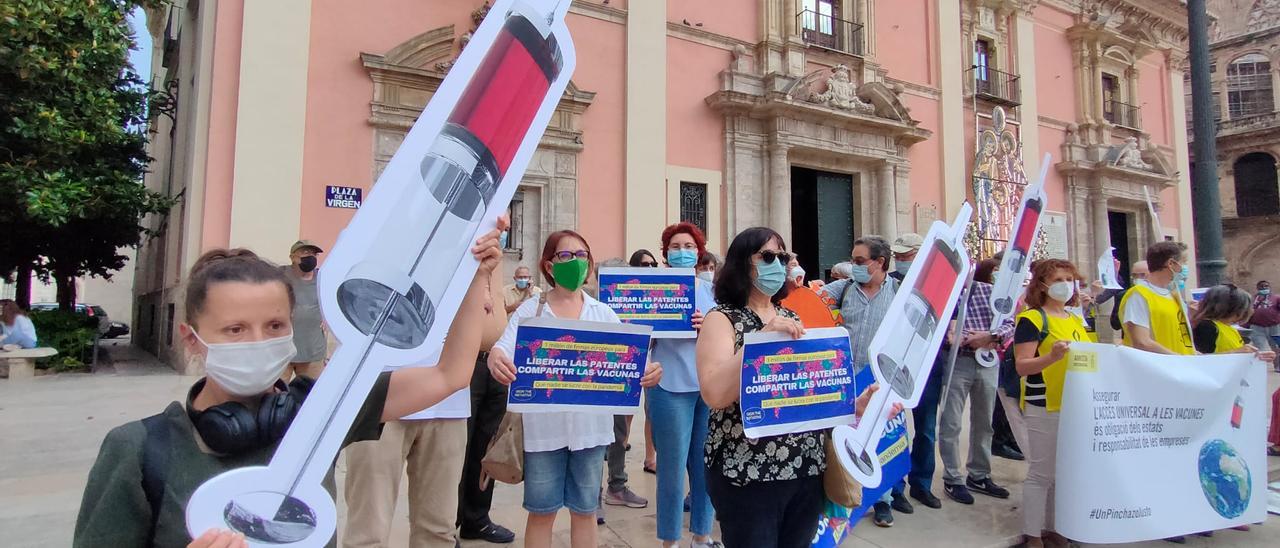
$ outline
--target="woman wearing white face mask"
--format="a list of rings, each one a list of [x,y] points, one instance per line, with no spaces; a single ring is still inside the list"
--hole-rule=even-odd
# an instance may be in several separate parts
[[[716,255],[708,251],[703,251],[700,255],[696,267],[697,277],[710,285],[714,283],[714,278],[720,267],[720,261]]]
[[[194,540],[186,532],[185,507],[195,489],[210,478],[233,468],[267,464],[315,381],[301,376],[287,386],[278,378],[296,352],[292,340],[292,291],[282,271],[245,249],[212,250],[196,261],[186,281],[185,322],[180,326],[181,338],[190,359],[203,363],[207,375],[192,386],[184,404],[174,401],[160,414],[120,426],[108,433],[88,479],[75,530],[73,546],[247,547],[243,534],[211,529]],[[347,442],[379,438],[382,421],[393,420],[432,406],[468,384],[479,346],[493,269],[501,260],[497,229],[481,237],[471,251],[481,263],[449,330],[437,367],[404,369],[381,374],[348,432]],[[331,493],[335,492],[331,471],[324,483]],[[505,218],[499,220],[499,229],[506,228]]]
[[[1070,542],[1055,531],[1052,510],[1055,478],[1057,433],[1062,394],[1067,364],[1067,353],[1072,342],[1087,341],[1086,327],[1082,318],[1069,312],[1066,308],[1077,305],[1076,282],[1080,277],[1073,264],[1065,260],[1049,259],[1035,263],[1025,297],[1027,309],[1018,316],[1013,345],[1017,372],[1023,377],[1021,403],[1028,432],[1028,447],[1024,448],[1029,467],[1023,494],[1023,523],[1024,545],[1030,547],[1065,546]]]

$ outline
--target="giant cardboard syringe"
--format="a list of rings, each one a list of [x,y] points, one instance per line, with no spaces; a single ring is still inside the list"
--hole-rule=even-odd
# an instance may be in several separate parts
[[[951,226],[941,221],[934,222],[926,236],[915,261],[899,288],[881,324],[868,346],[873,374],[880,388],[871,398],[857,427],[836,426],[832,434],[841,463],[849,473],[865,487],[877,487],[882,481],[880,459],[873,454],[882,435],[893,403],[899,402],[906,408],[914,408],[918,403],[970,268],[969,258],[962,241],[973,209],[965,202]]]
[[[1024,286],[1030,276],[1030,266],[1036,250],[1037,238],[1047,203],[1047,196],[1044,187],[1052,156],[1047,152],[1043,157],[1038,176],[1035,182],[1024,191],[1019,212],[1014,225],[992,288],[990,303],[994,313],[990,328],[993,332],[1013,316],[1015,306],[1024,291]],[[999,356],[993,347],[977,350],[975,356],[980,365],[988,368],[998,364]]]
[[[575,53],[564,19],[570,0],[498,0],[450,71],[330,253],[321,272],[318,287],[324,318],[341,344],[304,403],[268,465],[235,469],[210,479],[198,488],[187,505],[187,529],[194,538],[214,527],[242,532],[252,546],[322,547],[333,537],[338,517],[333,497],[321,486],[354,419],[383,367],[420,363],[438,350],[478,265],[469,250],[477,235],[492,229],[508,205],[575,68]]]

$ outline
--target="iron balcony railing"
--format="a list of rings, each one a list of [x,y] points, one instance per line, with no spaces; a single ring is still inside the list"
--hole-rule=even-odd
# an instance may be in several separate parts
[[[1020,79],[1018,75],[1005,72],[984,66],[974,65],[969,69],[973,80],[977,97],[999,104],[1010,106],[1020,106]]]
[[[1103,117],[1109,122],[1116,125],[1133,129],[1140,129],[1141,122],[1140,113],[1140,107],[1116,101],[1112,101],[1103,103]]]
[[[802,10],[796,17],[797,30],[806,44],[829,49],[861,57],[864,53],[864,28],[861,24],[836,18],[830,15],[823,15],[811,10]]]

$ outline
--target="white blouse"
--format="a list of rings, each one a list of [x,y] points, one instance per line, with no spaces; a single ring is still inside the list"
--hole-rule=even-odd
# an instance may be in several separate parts
[[[614,441],[613,428],[613,419],[612,415],[577,412],[552,412],[548,413],[529,413],[523,414],[525,452],[550,451],[565,448],[574,451],[610,444]],[[502,350],[508,358],[513,358],[517,330],[520,320],[536,316],[539,299],[532,298],[527,300],[512,314],[505,332],[493,348]],[[615,323],[621,323],[615,312],[589,295],[584,294],[584,304],[579,320]],[[555,317],[550,305],[545,305],[542,312],[542,317]]]

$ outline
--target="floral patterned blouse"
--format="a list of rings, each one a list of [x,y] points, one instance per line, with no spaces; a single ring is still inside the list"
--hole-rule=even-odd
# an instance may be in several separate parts
[[[710,410],[709,430],[704,449],[704,462],[712,472],[722,474],[731,484],[741,486],[749,483],[806,478],[820,475],[825,469],[825,430],[765,437],[753,440],[744,435],[740,404],[736,401],[730,408]],[[765,326],[759,316],[748,308],[723,305],[712,309],[726,315],[733,325],[735,333],[735,351],[742,348],[744,334],[761,330]],[[798,320],[798,316],[791,310],[781,307],[775,307],[779,315]]]

